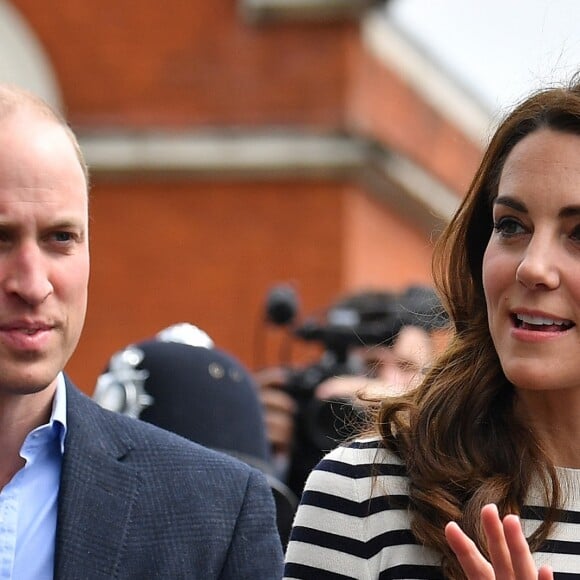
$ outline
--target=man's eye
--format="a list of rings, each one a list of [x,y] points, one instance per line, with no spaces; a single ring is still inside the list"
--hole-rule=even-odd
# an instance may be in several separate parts
[[[495,222],[494,223],[494,230],[501,235],[507,237],[517,235],[525,232],[524,227],[515,219],[505,217],[507,218],[502,218]]]
[[[71,232],[62,231],[60,232],[54,232],[52,236],[55,241],[60,243],[67,242],[72,240],[74,236]]]
[[[366,361],[367,372],[367,376],[371,378],[375,378],[379,376],[381,369],[383,365],[382,361],[378,360],[370,359]]]
[[[404,360],[400,360],[399,362],[398,360],[397,366],[399,370],[406,373],[411,372],[417,372],[420,370],[418,365],[416,363],[409,361]]]

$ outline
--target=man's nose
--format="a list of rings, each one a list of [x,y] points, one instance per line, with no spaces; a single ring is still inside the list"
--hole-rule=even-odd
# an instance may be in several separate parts
[[[50,280],[48,260],[40,247],[34,243],[23,243],[15,248],[0,261],[4,270],[3,285],[6,293],[17,296],[30,305],[39,305],[54,291]]]

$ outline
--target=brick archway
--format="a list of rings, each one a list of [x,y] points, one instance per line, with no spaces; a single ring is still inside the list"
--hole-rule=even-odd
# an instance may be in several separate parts
[[[43,47],[30,26],[14,6],[8,0],[0,0],[0,82],[13,83],[29,90],[41,97],[58,110],[62,110],[62,102],[60,88],[50,60]]]

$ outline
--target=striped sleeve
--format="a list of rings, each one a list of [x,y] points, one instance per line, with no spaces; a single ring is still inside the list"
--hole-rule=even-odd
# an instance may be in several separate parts
[[[417,544],[409,528],[407,482],[403,466],[383,449],[375,439],[351,443],[330,452],[309,476],[295,520],[286,556],[285,579],[329,579],[333,580],[391,578],[442,578],[437,564],[438,560],[435,554]]]
[[[433,550],[419,545],[411,532],[408,495],[408,484],[403,465],[394,455],[382,448],[379,440],[361,440],[333,450],[319,464],[308,479],[295,520],[286,555],[285,576],[286,580],[339,580],[442,579],[438,556]],[[564,488],[565,504],[558,514],[557,521],[546,542],[533,556],[537,565],[548,564],[552,566],[555,580],[580,579],[580,470],[559,468],[561,481],[566,484]],[[528,537],[547,514],[540,495],[536,495],[533,488],[521,514],[524,531]]]

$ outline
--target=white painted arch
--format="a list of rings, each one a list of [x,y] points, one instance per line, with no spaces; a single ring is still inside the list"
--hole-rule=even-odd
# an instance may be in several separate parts
[[[30,91],[42,98],[59,111],[63,110],[62,96],[55,73],[47,53],[30,25],[9,0],[0,0],[0,82],[5,82],[17,85]]]

